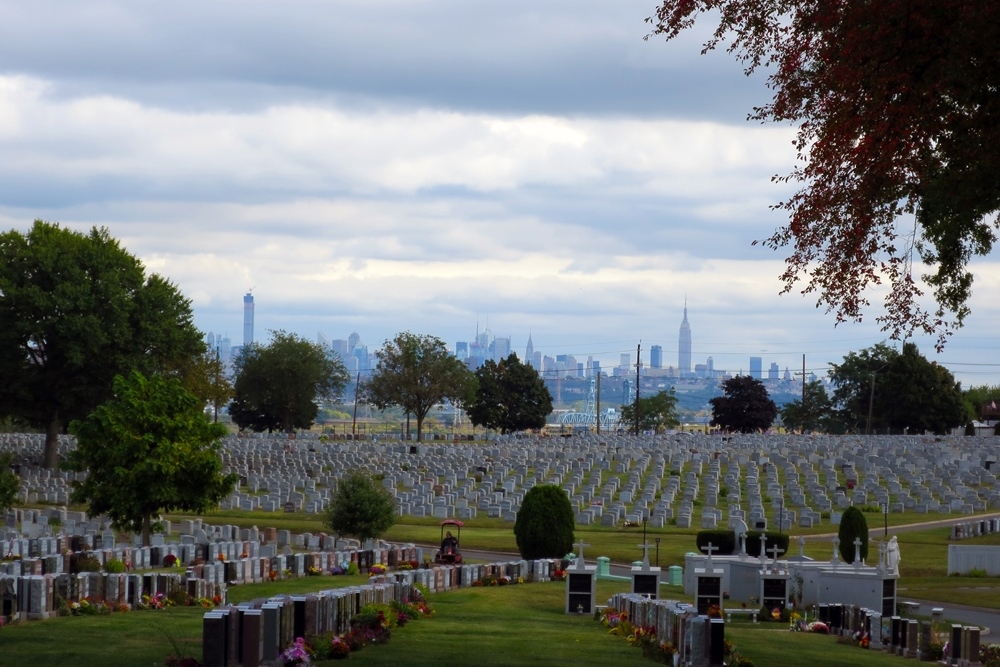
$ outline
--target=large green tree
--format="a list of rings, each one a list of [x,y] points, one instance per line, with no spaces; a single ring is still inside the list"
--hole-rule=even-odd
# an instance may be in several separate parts
[[[1,513],[13,506],[16,500],[20,487],[20,479],[13,469],[13,454],[9,453],[0,454],[0,513]]]
[[[170,282],[155,274],[147,276],[141,262],[122,248],[106,229],[93,228],[87,235],[38,220],[26,234],[13,229],[0,235],[0,353],[0,415],[9,415],[46,432],[43,465],[50,468],[57,466],[57,437],[72,419],[81,419],[112,396],[113,377],[132,371],[175,373],[203,350],[202,336],[193,324],[190,304]]]
[[[709,401],[712,406],[712,415],[711,425],[720,427],[727,431],[751,433],[765,430],[772,425],[777,416],[777,407],[770,398],[766,388],[761,381],[750,376],[741,375],[726,380],[723,384],[724,395],[713,398]]]
[[[359,470],[351,470],[338,480],[325,520],[326,525],[337,534],[355,537],[360,540],[373,539],[379,537],[395,523],[397,511],[397,504],[391,492],[369,475]]]
[[[1000,386],[971,386],[962,393],[968,415],[969,420],[995,420],[1000,413],[997,406],[1000,405]]]
[[[221,360],[217,350],[211,350],[206,347],[203,353],[193,358],[181,373],[182,385],[189,391],[212,407],[214,421],[218,421],[218,410],[225,407],[233,396],[233,387],[227,375],[225,364]]]
[[[376,354],[378,361],[377,367],[362,388],[365,399],[381,410],[396,405],[415,417],[417,424],[417,441],[421,440],[424,419],[434,406],[447,400],[459,405],[469,405],[475,394],[476,378],[464,363],[449,353],[444,343],[438,337],[401,332],[392,340],[386,340],[383,346]]]
[[[797,429],[803,432],[820,430],[827,433],[840,431],[837,413],[832,400],[819,380],[813,380],[805,385],[803,398],[790,401],[781,407],[780,412],[784,426],[788,429]]]
[[[498,363],[488,359],[475,373],[477,384],[475,398],[467,411],[473,424],[499,430],[505,434],[521,430],[544,427],[547,417],[552,411],[552,397],[539,374],[530,366],[521,362],[513,352]]]
[[[661,391],[654,395],[647,397],[640,397],[637,402],[639,419],[638,419],[639,430],[658,432],[665,429],[678,426],[679,422],[676,415],[677,398],[672,389],[670,392]],[[633,428],[636,423],[636,404],[622,405],[619,425],[628,428]]]
[[[896,0],[833,2],[802,0],[663,0],[650,22],[654,33],[673,39],[701,16],[718,24],[704,49],[727,43],[749,72],[766,67],[773,100],[752,112],[750,119],[796,125],[799,163],[788,176],[773,180],[797,182],[801,188],[776,207],[788,213],[789,222],[763,243],[770,248],[793,247],[782,279],[788,292],[803,275],[809,276],[805,291],[819,293],[819,302],[836,311],[838,319],[859,319],[868,302],[865,289],[887,280],[886,313],[878,318],[899,339],[916,330],[938,334],[939,346],[967,314],[973,279],[967,267],[972,256],[989,254],[995,237],[1000,199],[1000,94],[1000,4],[981,0]],[[913,249],[933,272],[922,277],[938,301],[936,311],[920,307],[921,284],[913,273]]]
[[[226,427],[208,420],[201,401],[183,388],[178,379],[154,375],[147,378],[135,370],[126,377],[118,376],[113,381],[114,396],[96,408],[86,419],[72,422],[70,428],[77,441],[76,448],[71,451],[67,468],[87,474],[84,480],[74,480],[70,502],[88,504],[90,515],[106,514],[117,528],[142,534],[144,545],[148,545],[156,517],[162,512],[180,511],[202,513],[215,507],[232,489],[238,476],[223,474],[220,450]]]
[[[940,434],[967,423],[969,417],[960,386],[948,370],[924,358],[914,343],[905,343],[901,352],[881,343],[863,350],[849,353],[842,364],[832,364],[830,378],[837,387],[833,398],[841,406],[846,421],[862,432],[915,433],[931,432]]]
[[[343,390],[349,378],[343,363],[336,354],[320,345],[280,330],[272,331],[269,343],[265,345],[253,344],[244,348],[234,363],[234,397],[230,407],[230,417],[241,428],[249,428],[258,432],[280,430],[291,434],[297,428],[309,428],[318,414],[317,401],[336,399]]]

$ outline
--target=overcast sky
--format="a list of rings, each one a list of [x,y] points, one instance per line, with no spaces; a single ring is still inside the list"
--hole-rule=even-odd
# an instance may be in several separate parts
[[[595,357],[617,366],[619,355],[661,344],[666,364],[676,365],[678,331],[686,298],[696,364],[713,355],[716,369],[747,370],[750,355],[787,367],[821,372],[849,352],[880,342],[877,293],[863,323],[839,325],[809,297],[779,294],[783,255],[752,245],[785,220],[768,207],[789,193],[770,178],[792,170],[794,127],[751,124],[745,116],[769,97],[762,77],[744,78],[739,63],[725,53],[699,54],[708,26],[672,44],[642,39],[656,2],[629,0],[372,0],[106,1],[0,0],[0,227],[27,230],[36,217],[81,230],[103,225],[151,270],[168,277],[192,300],[198,328],[242,340],[242,294],[253,287],[258,341],[272,328],[342,339],[355,330],[373,351],[400,330],[439,336],[449,345],[473,338],[477,326],[508,337],[521,356],[530,331],[537,351]],[[938,356],[930,340],[916,340],[925,355],[947,365],[964,384],[1000,384],[998,345],[1000,268],[995,257],[975,263],[976,285],[968,324]]]

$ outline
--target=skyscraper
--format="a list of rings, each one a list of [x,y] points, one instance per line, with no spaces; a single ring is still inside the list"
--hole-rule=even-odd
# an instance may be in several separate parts
[[[244,304],[243,346],[246,347],[253,343],[254,335],[254,299],[251,292],[248,291],[243,298]]]
[[[749,375],[756,379],[762,379],[762,357],[750,357],[749,370]]]
[[[680,377],[686,377],[690,375],[691,371],[691,332],[687,317],[686,298],[685,300],[683,320],[680,327],[678,346],[678,370]]]
[[[531,334],[529,331],[529,337],[527,343],[526,349],[525,356],[526,363],[531,364],[534,358],[534,348],[532,340]]]
[[[653,345],[650,349],[650,367],[656,369],[662,368],[662,347],[658,345]]]

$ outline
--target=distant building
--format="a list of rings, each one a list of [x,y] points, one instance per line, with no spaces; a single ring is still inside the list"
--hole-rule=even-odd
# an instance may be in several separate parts
[[[465,341],[456,342],[455,349],[455,355],[458,359],[463,360],[469,357],[469,343]]]
[[[511,339],[508,337],[495,337],[491,345],[491,349],[492,353],[491,358],[497,362],[508,357],[511,353]]]
[[[653,345],[650,349],[650,367],[654,369],[658,369],[662,368],[662,347],[659,345]]]
[[[243,346],[250,346],[254,341],[254,299],[251,293],[247,292],[243,298],[244,306]]]
[[[678,370],[681,377],[685,377],[690,376],[692,370],[691,363],[692,342],[691,331],[687,316],[686,299],[683,314],[683,320],[680,327],[678,346]]]
[[[534,356],[535,356],[533,343],[531,334],[529,331],[529,336],[526,347],[525,356],[525,361],[530,365],[534,366]]]
[[[749,375],[756,379],[763,379],[762,374],[762,357],[750,357],[749,368]]]
[[[779,380],[779,368],[777,363],[773,362],[769,365],[768,378],[770,380]]]

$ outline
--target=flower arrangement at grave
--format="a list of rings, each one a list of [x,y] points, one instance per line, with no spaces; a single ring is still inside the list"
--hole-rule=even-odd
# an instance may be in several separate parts
[[[87,597],[79,601],[70,601],[67,605],[71,615],[77,616],[90,615],[107,615],[113,613],[123,613],[129,611],[128,605],[116,603],[109,603],[103,600],[92,597]]]
[[[175,601],[169,598],[163,593],[158,593],[152,596],[146,594],[142,595],[141,599],[138,605],[140,609],[153,609],[155,610],[167,608],[175,605]]]
[[[551,577],[553,581],[561,581],[565,580],[566,576],[565,570],[556,568],[553,572]]]
[[[484,585],[483,581],[480,579],[476,579],[478,580],[473,581],[472,586],[475,587],[483,587]]]
[[[397,570],[402,571],[406,571],[411,570],[416,568],[408,561],[404,561],[397,565]]]
[[[345,659],[349,657],[351,651],[350,646],[341,636],[335,636],[331,641],[329,655],[330,659]]]
[[[163,560],[163,566],[169,568],[180,567],[179,559],[173,554],[168,554]]]
[[[322,571],[320,568],[314,566],[310,566],[307,571],[307,576],[318,576],[324,573]]]
[[[706,615],[710,618],[715,618],[717,619],[722,618],[722,612],[721,608],[717,605],[713,604],[709,608]]]
[[[272,582],[276,581],[278,578],[278,571],[274,569],[273,569],[269,571],[268,576],[268,580]]]
[[[352,562],[348,564],[347,570],[347,574],[352,576],[354,575],[358,575],[360,571],[358,564],[356,562]]]
[[[240,558],[243,559],[249,558],[249,555],[247,551],[245,550],[241,552]]]
[[[304,638],[298,637],[293,644],[288,647],[283,651],[280,656],[284,663],[285,667],[305,667],[312,664],[312,660],[313,650],[309,647]]]
[[[368,577],[383,575],[387,573],[387,567],[381,564],[375,564],[370,567],[368,573]]]
[[[806,631],[811,632],[822,634],[829,634],[829,627],[825,623],[818,621],[814,621],[806,624]]]
[[[803,617],[798,611],[792,611],[789,616],[789,631],[803,631],[806,629],[807,625],[803,619]]]
[[[339,576],[347,574],[346,568],[339,565],[334,565],[330,570],[330,574],[333,576]]]
[[[226,557],[224,553],[219,553],[218,557],[217,555],[217,560],[221,562],[224,562],[226,559]]]

